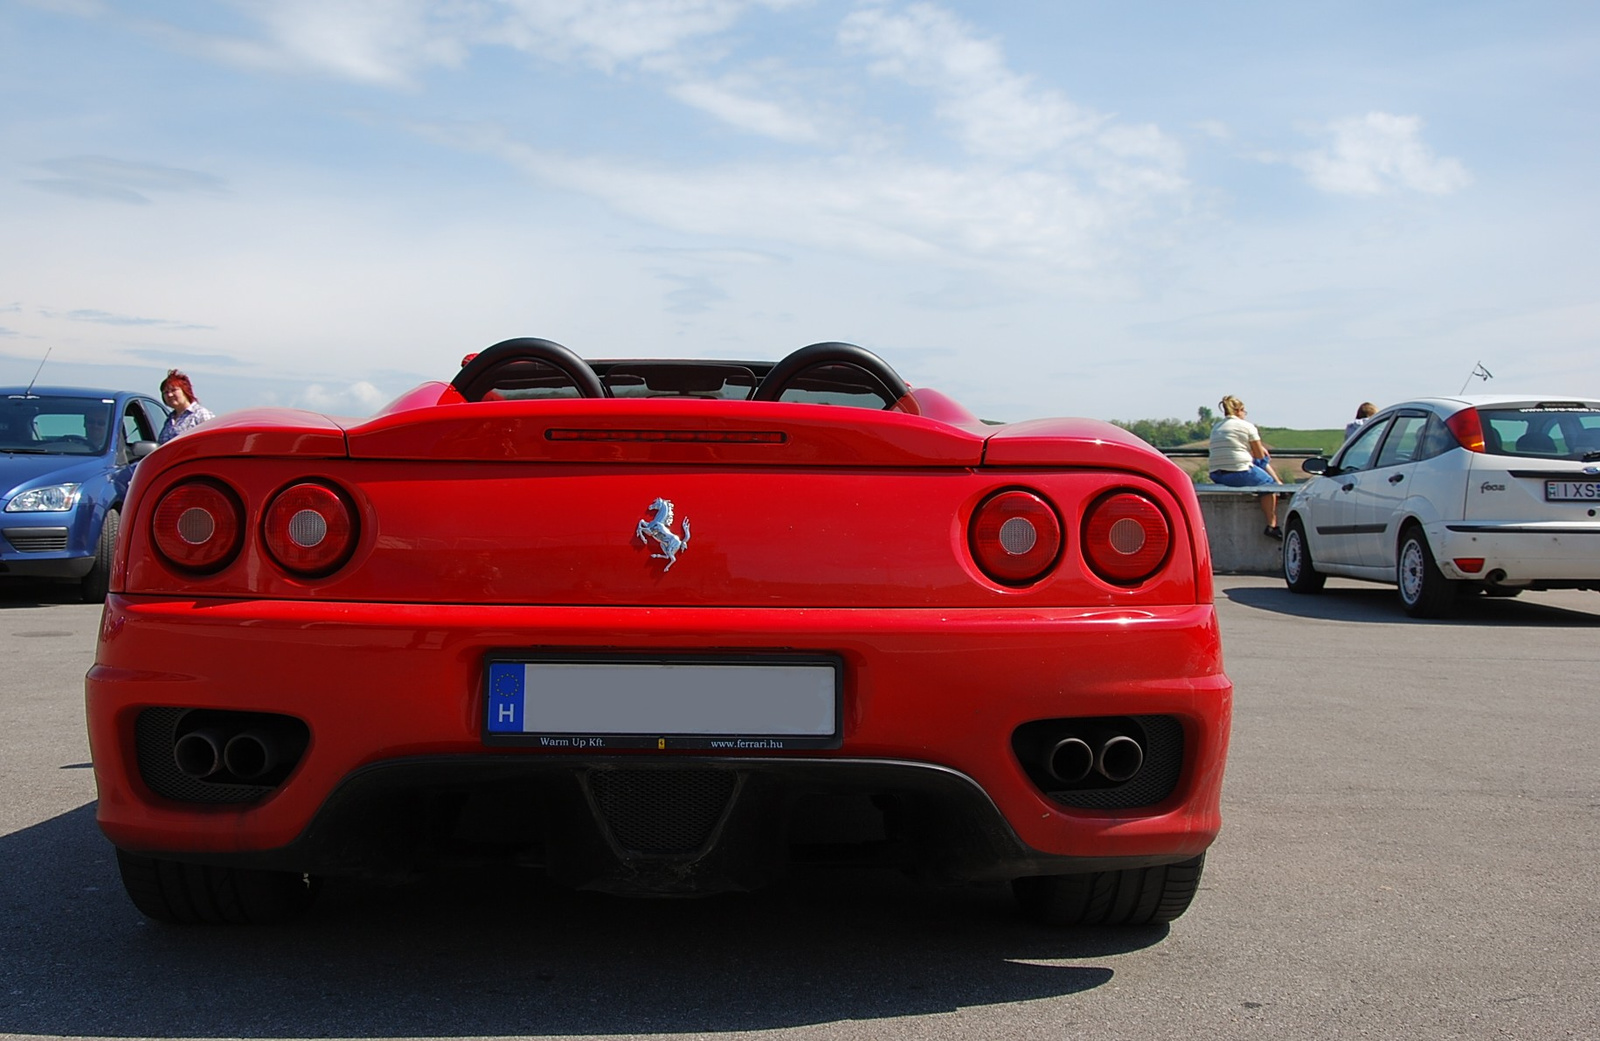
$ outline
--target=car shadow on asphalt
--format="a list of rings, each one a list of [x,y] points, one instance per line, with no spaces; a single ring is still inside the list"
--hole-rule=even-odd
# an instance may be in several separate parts
[[[65,582],[52,582],[32,579],[6,578],[0,581],[0,610],[15,608],[28,608],[51,604],[79,604],[83,602],[78,585]]]
[[[352,1037],[717,1033],[920,1015],[1082,993],[1112,980],[1111,958],[1160,944],[1169,928],[1053,930],[1022,920],[1002,886],[935,892],[888,874],[798,880],[763,892],[692,900],[632,900],[563,891],[515,870],[457,872],[394,888],[332,879],[307,917],[278,928],[177,928],[148,923],[129,905],[117,878],[113,852],[94,824],[91,804],[0,839],[0,871],[7,880],[8,939],[0,956],[0,1034],[141,1037]]]
[[[1380,585],[1329,586],[1317,594],[1296,594],[1283,587],[1238,586],[1229,588],[1219,575],[1217,592],[1235,604],[1299,618],[1368,623],[1405,623],[1419,625],[1475,625],[1600,628],[1600,594],[1585,594],[1594,597],[1595,613],[1540,602],[1540,593],[1528,593],[1516,598],[1466,597],[1459,602],[1455,615],[1441,619],[1413,619],[1406,615],[1393,588]]]

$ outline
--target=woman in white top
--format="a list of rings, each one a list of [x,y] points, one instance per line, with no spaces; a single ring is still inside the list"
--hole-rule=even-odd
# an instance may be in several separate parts
[[[172,411],[158,435],[158,443],[164,444],[179,435],[192,430],[215,417],[211,411],[200,404],[195,397],[191,379],[177,369],[171,369],[160,385],[163,401]]]
[[[1209,476],[1213,483],[1234,487],[1246,487],[1281,484],[1255,426],[1245,419],[1246,411],[1243,401],[1229,394],[1219,401],[1225,416],[1213,426],[1209,446]],[[1282,534],[1276,520],[1277,494],[1261,494],[1257,496],[1266,521],[1265,536],[1281,540]]]

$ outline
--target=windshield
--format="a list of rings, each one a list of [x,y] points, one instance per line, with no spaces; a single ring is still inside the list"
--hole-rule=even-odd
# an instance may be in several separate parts
[[[1600,457],[1600,410],[1577,404],[1546,404],[1528,408],[1482,408],[1478,410],[1484,433],[1485,447],[1488,452],[1509,456],[1580,461]]]
[[[0,453],[93,456],[103,454],[107,446],[114,402],[106,399],[83,397],[47,397],[14,395],[0,398]]]

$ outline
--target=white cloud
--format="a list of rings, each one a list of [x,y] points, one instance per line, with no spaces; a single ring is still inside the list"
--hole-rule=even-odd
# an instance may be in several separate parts
[[[671,88],[672,95],[684,103],[701,110],[734,127],[772,139],[794,143],[815,143],[821,136],[815,125],[808,119],[775,102],[751,96],[754,85],[716,83],[700,81],[680,83]]]
[[[1437,156],[1421,139],[1422,120],[1416,117],[1376,112],[1335,121],[1319,131],[1330,140],[1324,147],[1295,155],[1290,161],[1305,172],[1311,184],[1322,191],[1348,195],[1379,195],[1398,188],[1443,196],[1469,185],[1471,176],[1460,161]]]
[[[283,73],[310,73],[393,87],[408,86],[417,72],[430,67],[460,65],[485,31],[479,6],[429,0],[230,0],[230,6],[250,23],[249,31],[231,33],[190,28],[144,15],[134,21],[145,32],[177,48],[237,67]]]
[[[389,397],[368,381],[361,380],[341,387],[312,384],[297,395],[292,402],[292,406],[318,412],[341,415],[369,415],[388,402]]]
[[[869,57],[872,71],[926,91],[934,99],[935,111],[978,166],[944,173],[936,187],[923,169],[902,168],[875,205],[886,204],[892,214],[901,191],[913,186],[917,196],[903,210],[916,213],[933,236],[978,252],[1015,252],[1020,257],[1082,268],[1104,261],[1118,234],[1153,212],[1160,199],[1183,205],[1189,186],[1183,174],[1185,155],[1181,145],[1152,124],[1128,124],[1084,107],[1010,69],[1000,44],[977,36],[972,27],[938,6],[918,2],[899,11],[884,7],[865,8],[846,17],[839,33],[842,46]]]
[[[690,42],[726,31],[753,8],[782,8],[796,0],[435,0],[232,0],[232,6],[265,33],[261,38],[186,31],[169,24],[146,23],[147,29],[230,64],[281,71],[310,71],[357,81],[392,86],[408,86],[423,69],[460,66],[476,47],[504,46],[552,61],[576,61],[610,72],[621,66],[675,55]]]
[[[928,4],[913,4],[900,13],[877,7],[856,12],[845,19],[838,34],[844,46],[874,58],[872,71],[936,93],[939,114],[953,125],[964,144],[976,155],[1004,159],[1028,159],[1054,151],[1070,141],[1092,134],[1106,118],[1076,105],[1056,91],[1036,88],[1028,78],[1010,71],[999,44],[975,37],[970,26],[943,10]]]
[[[185,331],[204,329],[208,327],[164,319],[113,313],[98,309],[77,309],[61,313],[45,312],[48,317],[72,321],[113,326],[146,327]]]
[[[1102,258],[1103,236],[1133,217],[1145,201],[1136,191],[1132,200],[1115,198],[1112,193],[1087,194],[1070,179],[1039,170],[963,170],[889,157],[844,157],[783,165],[731,164],[713,168],[676,169],[569,156],[538,150],[481,127],[466,130],[435,128],[430,132],[452,138],[458,145],[496,154],[544,182],[601,199],[615,209],[666,228],[698,235],[740,237],[898,260],[1017,262],[1054,268],[1086,269]]]
[[[621,64],[678,52],[691,41],[726,31],[752,9],[789,7],[794,0],[508,0],[499,6],[506,11],[499,25],[500,41],[530,53],[554,55],[571,54],[608,71]]]
[[[418,67],[458,65],[464,57],[473,22],[459,16],[460,8],[417,0],[244,0],[244,7],[271,31],[277,45],[306,65],[359,81],[400,82]]]
[[[26,180],[30,186],[61,195],[144,205],[152,203],[149,193],[226,195],[225,184],[221,178],[191,170],[120,160],[104,156],[82,155],[51,160],[35,164],[49,173],[48,177]]]

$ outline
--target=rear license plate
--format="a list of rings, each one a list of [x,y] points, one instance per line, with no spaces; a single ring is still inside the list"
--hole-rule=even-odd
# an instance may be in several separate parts
[[[491,656],[486,662],[484,739],[487,743],[529,745],[553,749],[708,749],[738,752],[838,747],[841,741],[842,662],[830,657],[705,658],[524,656],[508,653]]]
[[[1545,501],[1600,501],[1600,481],[1569,481],[1545,480]]]

